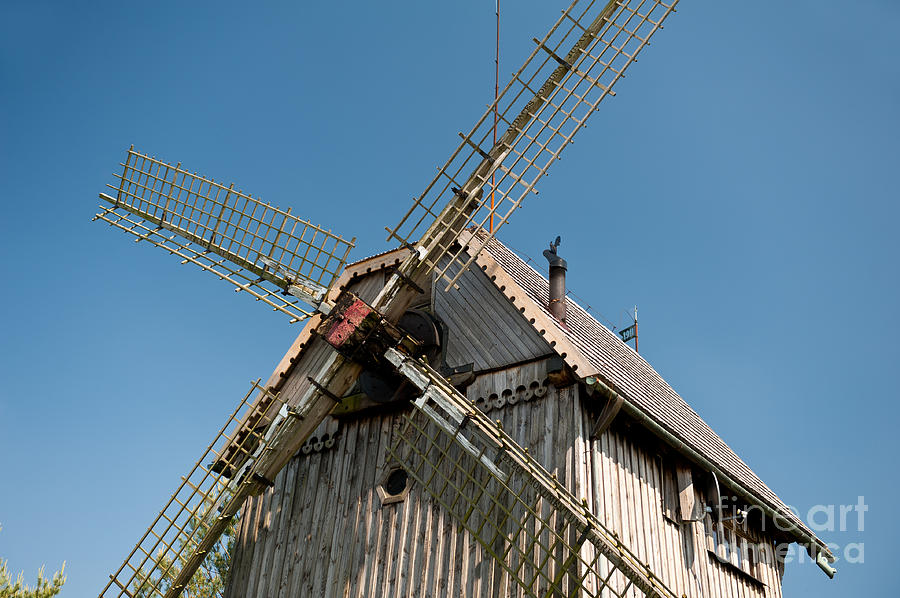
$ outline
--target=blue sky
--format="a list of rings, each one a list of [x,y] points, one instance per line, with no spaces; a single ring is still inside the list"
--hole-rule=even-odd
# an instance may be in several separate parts
[[[148,3],[55,3],[6,1],[0,7],[0,178],[3,182],[0,378],[0,554],[30,579],[42,563],[53,569],[66,559],[69,579],[63,596],[96,595],[253,378],[267,377],[299,329],[198,271],[90,220],[98,199],[129,144],[243,189],[358,240],[357,258],[387,248],[382,227],[395,223],[492,97],[493,1],[364,3]],[[898,211],[896,184],[900,130],[899,4],[885,0],[789,2],[777,6],[686,0],[547,179],[535,199],[500,233],[502,241],[534,257],[559,233],[573,292],[614,324],[624,323],[623,309],[640,305],[642,353],[774,490],[803,515],[814,505],[867,503],[864,529],[821,533],[836,544],[865,543],[864,564],[839,563],[838,579],[829,581],[809,562],[787,566],[787,596],[882,595],[892,587],[897,469],[892,447],[898,416]],[[564,6],[563,1],[504,1],[501,79],[509,76]]]

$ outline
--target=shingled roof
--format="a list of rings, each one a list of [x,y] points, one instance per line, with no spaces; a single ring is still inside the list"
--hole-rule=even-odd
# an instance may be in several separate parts
[[[523,292],[546,316],[540,325],[555,325],[554,335],[561,335],[577,348],[598,374],[613,385],[631,405],[673,436],[714,464],[761,503],[779,513],[818,544],[819,550],[831,556],[826,546],[738,456],[655,370],[648,362],[573,300],[567,297],[567,316],[565,325],[561,325],[548,311],[549,287],[547,279],[504,245],[493,238],[488,241],[477,263],[490,274],[492,261],[510,276],[515,285],[506,286],[494,279],[501,291],[511,299],[518,299],[511,294]],[[473,235],[481,241],[485,241],[486,233],[479,231]],[[576,372],[583,377],[592,374],[582,368]],[[521,291],[509,288],[517,285]],[[572,357],[563,353],[564,359]]]

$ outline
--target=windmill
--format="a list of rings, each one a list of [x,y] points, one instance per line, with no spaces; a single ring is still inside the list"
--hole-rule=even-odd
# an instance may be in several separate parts
[[[256,381],[108,583],[100,596],[181,596],[246,500],[264,491],[364,372],[387,372],[412,389],[411,408],[390,454],[393,459],[478,542],[524,595],[676,596],[634,551],[497,424],[493,422],[422,356],[422,344],[402,327],[401,320],[432,277],[452,289],[536,186],[604,98],[614,95],[615,84],[675,8],[678,0],[575,0],[560,16],[496,99],[462,141],[387,237],[409,251],[370,302],[335,286],[354,243],[233,188],[130,148],[96,218],[209,272],[294,322],[309,320],[302,343],[319,357],[303,383],[288,392]],[[493,136],[495,117],[504,133]]]

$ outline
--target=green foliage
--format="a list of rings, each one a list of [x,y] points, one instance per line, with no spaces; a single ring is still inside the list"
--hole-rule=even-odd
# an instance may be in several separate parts
[[[237,515],[230,523],[200,567],[193,576],[181,595],[185,598],[217,598],[223,596],[227,581],[235,540],[236,526],[238,519]],[[140,571],[131,589],[135,598],[153,598],[164,595],[171,587],[182,566],[173,567],[173,559],[161,551],[156,557],[156,565],[150,572]],[[196,518],[192,518],[184,529],[188,537],[197,530],[204,527]],[[177,557],[183,563],[190,554],[190,550],[186,548],[182,551],[180,546],[174,549],[181,554]],[[197,537],[201,535],[198,530]]]
[[[24,575],[20,572],[14,582],[8,568],[8,561],[0,559],[0,598],[50,598],[58,594],[66,580],[64,562],[60,570],[54,573],[51,579],[44,578],[44,566],[39,569],[36,585],[32,587],[25,585],[23,579]]]

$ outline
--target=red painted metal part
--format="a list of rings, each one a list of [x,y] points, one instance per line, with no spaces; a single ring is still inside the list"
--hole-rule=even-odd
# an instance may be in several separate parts
[[[362,300],[356,299],[342,313],[340,319],[336,321],[326,333],[324,339],[335,348],[339,348],[350,338],[360,325],[373,310]]]

